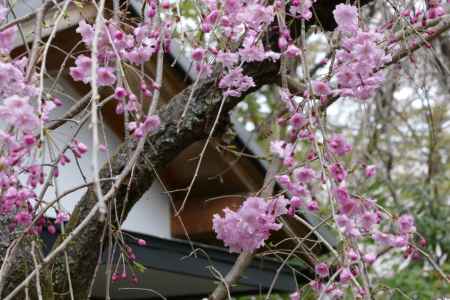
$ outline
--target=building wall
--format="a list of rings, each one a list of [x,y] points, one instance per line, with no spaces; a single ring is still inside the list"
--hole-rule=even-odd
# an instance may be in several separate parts
[[[155,182],[132,209],[122,227],[125,231],[126,230],[143,234],[149,234],[165,238],[171,238],[170,216],[171,212],[170,210],[169,199],[158,182]]]
[[[41,0],[18,0],[16,1],[11,1],[14,12],[18,17],[24,16],[32,12],[43,3],[42,2]]]

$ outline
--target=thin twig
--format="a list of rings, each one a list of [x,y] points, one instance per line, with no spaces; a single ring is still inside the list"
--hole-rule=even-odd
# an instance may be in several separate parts
[[[42,291],[40,280],[40,273],[38,272],[36,272],[36,287],[38,298],[39,300],[43,300]],[[38,265],[38,262],[36,256],[36,248],[35,241],[32,241],[31,254],[32,254],[33,262],[36,269]]]

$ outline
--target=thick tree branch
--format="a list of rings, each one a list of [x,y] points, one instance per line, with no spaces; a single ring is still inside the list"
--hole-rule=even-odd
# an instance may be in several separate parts
[[[192,88],[188,88],[178,95],[159,113],[162,123],[161,129],[147,140],[141,156],[136,163],[133,173],[133,177],[126,180],[118,189],[113,207],[120,213],[125,207],[126,214],[149,188],[154,180],[153,170],[145,161],[151,161],[156,170],[161,170],[186,147],[195,142],[204,139],[208,134],[222,98],[222,93],[217,87],[215,79],[211,79],[201,82],[195,89],[193,98],[181,126],[177,126]],[[89,225],[85,227],[84,231],[73,240],[73,245],[67,249],[74,287],[74,291],[78,291],[77,299],[85,299],[87,290],[82,287],[88,286],[91,278],[85,274],[93,274],[100,244],[100,238],[104,224],[94,217]],[[120,174],[129,161],[128,154],[130,149],[135,149],[137,144],[136,140],[131,140],[121,146],[111,160],[111,175],[109,167],[104,167],[100,172],[100,178],[108,178]],[[254,79],[257,87],[271,83],[278,72],[278,64],[267,61],[249,66],[245,69]],[[98,201],[92,188],[90,187],[75,209],[66,230],[69,233],[86,217]],[[227,119],[226,115],[242,98],[228,98],[224,105],[221,125]],[[65,276],[55,274],[55,285],[58,292],[63,292],[67,289]],[[59,274],[64,274],[63,256],[59,258],[53,269]],[[101,185],[102,192],[106,193],[111,187],[112,183],[103,181]],[[55,248],[65,238],[61,236],[56,243]],[[124,200],[126,194],[127,194],[126,208]]]

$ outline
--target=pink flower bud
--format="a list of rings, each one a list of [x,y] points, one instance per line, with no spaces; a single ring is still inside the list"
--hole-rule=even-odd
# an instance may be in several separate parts
[[[285,37],[281,36],[280,38],[279,36],[278,42],[278,46],[282,51],[286,50],[288,46],[288,42]]]
[[[211,24],[214,24],[217,20],[219,16],[219,14],[218,10],[213,10],[206,18],[207,22]]]
[[[329,268],[327,264],[322,262],[322,263],[317,264],[315,267],[315,272],[320,278],[324,278],[329,276]]]
[[[148,89],[146,89],[143,91],[144,95],[144,96],[149,97],[150,97],[154,94]]]
[[[365,176],[369,178],[372,177],[376,175],[376,166],[374,165],[368,165],[367,167],[366,165],[365,172]]]
[[[53,102],[54,102],[56,106],[60,107],[64,104],[63,103],[60,99],[55,97],[54,99],[53,97]]]
[[[298,291],[296,292],[295,292],[289,295],[290,299],[291,300],[300,300],[300,295]]]
[[[77,141],[76,144],[76,150],[81,154],[85,154],[88,150],[87,146],[86,145],[82,143]]]
[[[156,14],[156,9],[152,8],[150,8],[148,9],[146,14],[148,18],[153,18]]]
[[[351,249],[347,251],[346,255],[350,261],[354,262],[358,260],[359,258],[358,252],[357,254],[353,249]]]
[[[376,258],[377,258],[375,254],[371,253],[368,253],[364,255],[363,258],[366,263],[371,264],[374,262],[375,262]]]
[[[127,90],[122,87],[117,87],[115,91],[114,92],[114,97],[115,97],[120,100],[121,100],[127,96],[128,94]]]
[[[351,280],[352,276],[352,274],[349,268],[343,268],[340,273],[339,278],[340,283],[344,284],[349,282]]]
[[[31,146],[34,145],[34,144],[36,141],[35,137],[32,135],[27,135],[24,137],[24,141],[27,146]]]
[[[315,212],[319,211],[319,206],[317,202],[312,200],[307,203],[306,208],[311,212]]]
[[[128,277],[126,272],[124,270],[120,276],[120,279],[124,280],[128,278],[126,277]]]
[[[170,2],[167,0],[163,0],[165,1],[162,1],[161,5],[163,9],[169,9],[171,6]]]
[[[201,30],[206,33],[209,33],[212,29],[212,27],[210,23],[206,23],[204,21],[201,25]]]
[[[49,225],[47,228],[47,230],[50,235],[54,235],[56,233],[56,229],[54,225]]]
[[[286,52],[285,52],[288,58],[292,58],[292,59],[297,57],[300,56],[300,52],[301,53],[299,48],[292,44],[287,47]]]

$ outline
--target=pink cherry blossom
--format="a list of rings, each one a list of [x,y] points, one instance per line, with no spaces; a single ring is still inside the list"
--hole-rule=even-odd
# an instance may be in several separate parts
[[[365,254],[363,258],[366,263],[371,264],[374,262],[375,262],[376,258],[377,258],[376,254],[372,253],[368,253],[366,254]]]
[[[115,98],[119,100],[123,100],[127,95],[128,97],[128,93],[127,90],[121,87],[117,87],[114,94]]]
[[[358,260],[359,259],[359,255],[355,250],[351,249],[350,249],[346,252],[346,256],[350,261],[354,262]]]
[[[394,236],[391,242],[392,246],[399,248],[400,248],[404,247],[408,245],[408,237],[403,235],[398,235],[400,236]]]
[[[252,78],[243,74],[243,69],[239,67],[232,70],[219,81],[219,87],[224,90],[224,95],[234,97],[239,97],[242,93],[255,86],[255,84]]]
[[[351,279],[352,278],[352,274],[349,268],[342,268],[339,275],[339,279],[340,283],[344,284],[348,283]]]
[[[292,44],[288,46],[285,52],[286,56],[293,59],[294,58],[295,58],[301,55],[300,49],[296,46]]]
[[[381,245],[386,246],[390,246],[392,245],[393,237],[394,239],[393,235],[382,232],[377,230],[377,231],[374,232],[372,236],[373,240],[380,244]]]
[[[87,153],[88,149],[86,145],[76,140],[73,142],[73,146],[72,149],[74,153],[77,158],[81,158],[83,155]]]
[[[345,33],[353,33],[357,31],[358,27],[358,12],[357,7],[351,5],[343,4],[338,4],[333,12],[336,22],[338,25],[337,29]]]
[[[323,262],[316,264],[315,267],[315,273],[321,278],[325,278],[329,276],[329,268],[327,264]]]
[[[376,166],[374,165],[368,165],[367,167],[366,165],[365,172],[365,176],[370,178],[371,177],[375,176],[376,174]]]
[[[330,95],[332,91],[328,84],[322,81],[314,80],[316,81],[312,81],[312,87],[314,94],[318,95],[319,96],[326,96]]]
[[[374,226],[377,222],[377,215],[375,212],[367,211],[363,213],[359,220],[359,222],[362,228],[367,231],[371,231],[373,224]]]
[[[108,86],[113,85],[116,81],[116,77],[114,74],[114,69],[110,67],[99,67],[97,70],[97,82],[99,86]]]
[[[225,245],[229,248],[231,252],[253,251],[263,246],[265,241],[269,236],[271,231],[275,231],[280,229],[281,225],[276,222],[277,217],[287,212],[286,207],[287,202],[277,199],[267,202],[262,198],[256,197],[249,197],[236,212],[229,209],[224,209],[224,218],[215,213],[213,220],[213,228],[217,235],[217,238],[223,240]]]
[[[384,80],[383,74],[378,71],[385,63],[391,60],[390,56],[385,54],[384,49],[379,46],[381,36],[374,32],[357,30],[354,35],[344,37],[342,41],[343,49],[336,51],[336,60],[337,64],[336,73],[336,78],[339,86],[336,92],[342,96],[346,96],[353,97],[359,100],[364,101],[371,97]]]
[[[295,0],[291,2],[291,5],[289,9],[289,13],[295,17],[300,18],[307,20],[311,19],[312,17],[312,13],[311,9],[313,4],[313,0]]]
[[[0,32],[0,53],[4,55],[7,55],[13,48],[14,44],[14,40],[16,39],[17,28],[16,26],[12,26]]]
[[[3,105],[0,105],[0,117],[6,122],[13,126],[26,132],[30,132],[38,126],[39,122],[38,118],[34,109],[29,103],[29,98],[27,97],[12,96],[3,100]]]
[[[347,172],[345,168],[339,163],[335,163],[330,166],[329,169],[332,176],[337,182],[341,182],[345,180],[347,176]]]
[[[308,122],[308,120],[306,116],[305,116],[301,113],[296,113],[294,114],[293,114],[289,121],[293,128],[298,129],[303,128]]]
[[[83,55],[79,55],[75,61],[76,67],[71,67],[70,70],[70,74],[75,81],[82,81],[85,83],[89,83],[90,79],[92,62],[91,58]]]
[[[291,198],[290,202],[290,206],[288,211],[288,215],[293,216],[298,209],[305,205],[304,201],[300,198],[295,196]]]
[[[243,62],[247,62],[262,61],[266,59],[266,53],[263,47],[261,46],[250,45],[239,50],[239,54]]]
[[[345,139],[342,135],[336,134],[335,133],[328,141],[328,149],[333,153],[339,156],[341,156],[345,155],[350,152],[352,148],[351,144],[347,143]]]
[[[15,219],[18,224],[23,225],[27,225],[31,224],[32,218],[31,214],[27,211],[20,211],[20,212],[16,214]]]
[[[403,234],[407,234],[415,231],[416,230],[415,226],[414,219],[411,215],[406,214],[406,215],[399,216],[401,217],[397,220],[396,224],[400,233]]]
[[[55,222],[55,224],[61,224],[68,221],[70,217],[68,213],[64,212],[59,212],[56,217]]]
[[[306,207],[308,211],[312,212],[316,212],[319,211],[320,208],[318,202],[313,200],[306,202]]]
[[[130,51],[126,52],[124,52],[124,56],[127,60],[136,65],[140,65],[144,63],[150,59],[152,55],[156,52],[155,49],[155,44],[151,44],[150,46],[139,46],[134,48]]]
[[[294,196],[300,197],[302,198],[306,198],[310,196],[310,194],[308,190],[304,185],[291,182],[288,186],[287,188],[290,193]]]
[[[306,167],[301,167],[294,170],[293,173],[294,178],[299,182],[303,183],[307,183],[312,181],[313,180],[317,177],[316,173],[312,168],[305,166]]]
[[[94,31],[91,25],[87,24],[85,20],[81,20],[78,25],[78,27],[76,30],[76,32],[80,34],[82,37],[83,42],[88,45],[90,45],[93,41],[94,35]]]
[[[236,53],[219,51],[219,52],[216,57],[217,62],[221,63],[224,67],[231,68],[236,64],[238,63],[239,59],[239,55]]]
[[[334,189],[334,194],[336,198],[337,202],[342,203],[347,202],[350,198],[350,196],[348,192],[347,188],[343,187],[339,187]]]

